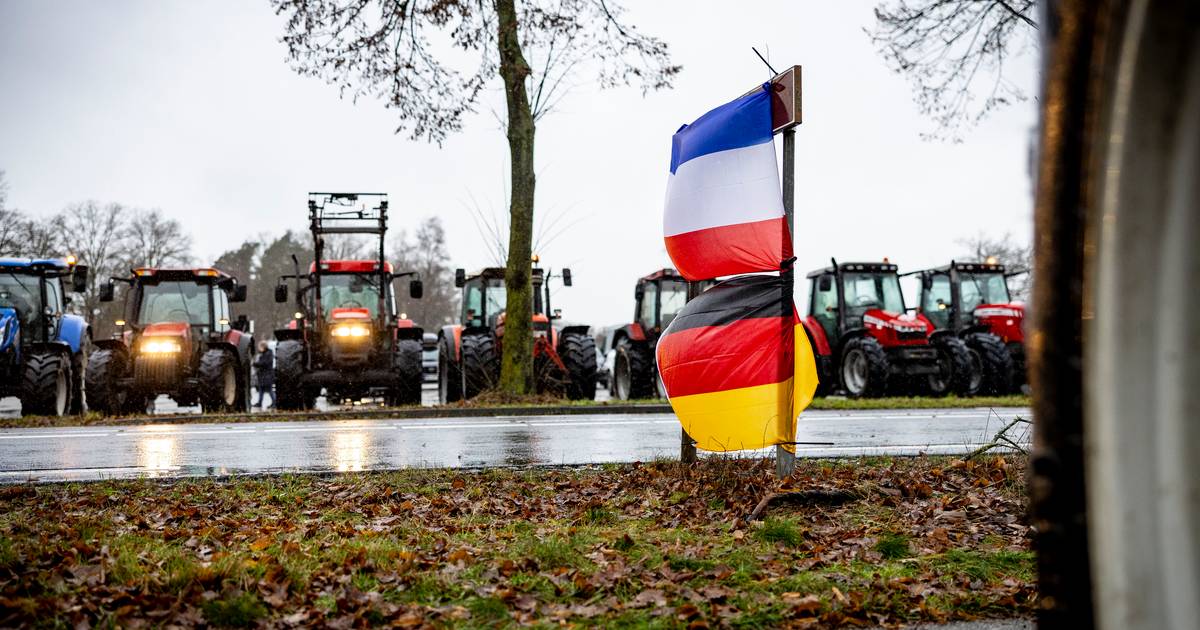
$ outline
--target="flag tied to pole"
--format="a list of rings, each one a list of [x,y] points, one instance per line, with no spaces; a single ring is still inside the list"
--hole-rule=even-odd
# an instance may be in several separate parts
[[[678,130],[673,137],[671,166],[664,213],[664,233],[667,251],[675,266],[687,280],[696,281],[737,274],[779,270],[781,262],[793,256],[782,200],[773,139],[770,93],[763,88],[717,108]]]
[[[781,277],[758,275],[737,277],[717,283],[684,306],[659,339],[656,351],[659,372],[672,406],[685,431],[697,442],[697,447],[711,452],[753,449],[794,442],[796,417],[811,401],[818,382],[814,356],[794,305],[783,305]]]
[[[796,417],[810,403],[818,382],[815,361],[808,339],[781,275],[736,276],[716,284],[688,303],[660,336],[656,351],[657,369],[677,418],[698,448],[710,451],[746,450],[795,442]],[[681,275],[691,282],[738,274],[778,271],[794,252],[781,195],[774,147],[770,88],[762,89],[714,109],[675,133],[664,214],[664,236],[668,253]]]

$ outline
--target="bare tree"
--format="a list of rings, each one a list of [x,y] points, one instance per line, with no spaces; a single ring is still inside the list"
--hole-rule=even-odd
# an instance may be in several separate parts
[[[553,109],[577,77],[590,75],[600,87],[638,85],[645,90],[667,88],[681,68],[671,64],[666,44],[621,22],[622,8],[613,0],[525,0],[518,9],[515,0],[416,0],[401,2],[388,0],[272,0],[277,12],[288,16],[284,37],[294,69],[302,75],[320,78],[338,87],[343,95],[377,97],[397,112],[398,131],[409,130],[412,137],[440,143],[451,133],[461,131],[464,117],[475,110],[483,90],[498,78],[503,85],[510,159],[509,229],[506,274],[508,316],[501,362],[500,388],[517,395],[530,391],[532,367],[530,256],[532,247],[535,184],[534,151],[536,120]],[[451,60],[465,60],[463,71],[451,64]]]
[[[418,324],[431,331],[454,320],[459,295],[453,284],[453,275],[446,246],[445,230],[439,217],[430,217],[422,221],[411,237],[402,231],[394,239],[391,247],[393,261],[397,272],[416,271],[424,285],[424,296],[418,300],[410,299],[407,293],[402,290],[398,292],[398,308]]]
[[[84,295],[83,308],[84,315],[91,317],[99,306],[98,286],[113,275],[122,275],[127,271],[119,255],[123,249],[125,236],[128,231],[129,210],[120,204],[114,203],[102,204],[92,200],[68,205],[60,215],[59,224],[65,234],[69,235],[71,252],[76,255],[80,263],[90,266],[89,285]]]
[[[20,230],[20,226],[25,219],[24,214],[14,208],[9,208],[7,204],[9,187],[4,170],[0,170],[0,256],[17,256],[20,250],[18,235]]]
[[[181,224],[176,220],[165,217],[160,209],[134,211],[125,233],[124,246],[124,262],[130,267],[160,267],[185,264],[192,260],[191,237],[183,229]]]
[[[1008,283],[1011,296],[1014,300],[1028,301],[1031,294],[1031,288],[1033,257],[1033,243],[1016,241],[1009,232],[998,238],[980,233],[972,237],[957,240],[958,244],[964,248],[964,254],[959,260],[963,262],[983,262],[992,257],[999,263],[1005,265],[1007,272],[1026,272],[1011,276]]]
[[[915,100],[921,112],[935,120],[936,130],[921,134],[927,138],[959,140],[964,129],[973,126],[997,108],[1027,98],[1022,90],[1004,78],[1005,62],[1035,40],[1030,36],[1037,26],[1032,17],[1036,0],[888,0],[875,8],[876,26],[866,32],[892,70],[908,77],[913,86]]]

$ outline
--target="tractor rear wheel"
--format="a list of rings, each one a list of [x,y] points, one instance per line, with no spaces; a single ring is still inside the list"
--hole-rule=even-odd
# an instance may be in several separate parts
[[[455,402],[462,398],[462,377],[461,368],[456,358],[456,352],[452,346],[450,338],[443,336],[439,339],[438,348],[438,396],[440,405]]]
[[[624,400],[649,398],[654,396],[656,387],[653,358],[644,343],[636,342],[623,336],[617,344],[613,376],[614,382],[613,391],[617,399]]]
[[[127,355],[122,351],[106,348],[94,351],[88,359],[86,372],[84,376],[84,387],[89,406],[93,410],[105,415],[114,415],[124,411],[128,390],[120,385],[120,379],[127,375],[129,364]]]
[[[63,416],[69,412],[71,393],[71,377],[69,360],[61,352],[31,352],[23,369],[21,398],[23,415]]]
[[[1013,360],[1008,348],[999,337],[991,333],[977,332],[965,335],[963,339],[972,358],[973,367],[979,366],[978,378],[972,378],[972,387],[968,394],[1003,395],[1011,392],[1013,376]]]
[[[304,390],[302,381],[305,370],[305,348],[302,342],[297,340],[286,340],[278,343],[276,350],[276,367],[275,406],[281,410],[300,410],[310,408],[314,405],[314,398]]]
[[[230,412],[236,409],[239,396],[239,383],[237,362],[229,352],[221,349],[209,349],[202,355],[198,371],[200,386],[200,402],[203,413]]]
[[[840,374],[842,386],[850,397],[857,398],[882,396],[887,390],[890,371],[890,362],[881,344],[873,337],[861,336],[849,340],[843,349],[841,356]]]
[[[392,369],[395,381],[385,397],[385,402],[388,406],[411,405],[419,405],[421,401],[421,390],[423,379],[421,361],[422,353],[421,342],[411,339],[398,340],[397,346],[393,353],[393,360]]]
[[[463,398],[468,400],[488,389],[495,387],[499,378],[499,356],[494,335],[490,332],[463,335],[461,339],[462,363],[462,388]]]
[[[970,354],[965,343],[957,337],[950,334],[943,334],[934,337],[931,342],[938,355],[938,373],[928,375],[927,383],[930,393],[935,396],[945,396],[950,394],[967,395],[971,390],[973,378],[977,378],[977,372],[973,368]]]
[[[594,400],[596,395],[597,375],[597,356],[594,338],[584,333],[567,332],[560,335],[558,353],[567,371],[567,383],[566,392],[569,400]]]

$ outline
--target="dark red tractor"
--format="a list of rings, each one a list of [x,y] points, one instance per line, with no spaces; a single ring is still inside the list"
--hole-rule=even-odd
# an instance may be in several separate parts
[[[918,272],[921,284],[918,312],[934,332],[949,332],[958,336],[966,344],[973,366],[973,377],[968,393],[1004,394],[1019,389],[1024,382],[1024,304],[1011,301],[1006,278],[1021,272],[1007,273],[1004,266],[990,260],[983,263],[964,263],[952,261],[949,265]]]
[[[612,364],[613,373],[609,385],[613,397],[622,400],[664,397],[655,361],[655,349],[662,331],[671,323],[687,301],[688,283],[674,268],[663,268],[639,279],[635,288],[635,307],[633,321],[614,331],[611,342]],[[697,289],[702,290],[713,283],[705,280]]]
[[[456,270],[455,285],[463,289],[460,324],[442,327],[438,339],[439,357],[438,374],[440,402],[447,403],[474,397],[498,384],[506,311],[505,268],[487,268],[468,276],[463,268]],[[533,350],[535,390],[539,393],[563,395],[573,400],[595,399],[597,379],[597,355],[595,343],[586,325],[553,326],[553,321],[560,319],[560,313],[550,310],[550,273],[534,266],[531,276],[533,299],[532,329],[534,338]],[[572,286],[571,270],[563,269],[560,276],[564,286]]]
[[[338,402],[382,395],[386,405],[421,404],[421,351],[423,330],[398,315],[392,285],[397,278],[415,275],[414,271],[396,274],[384,255],[388,203],[385,193],[310,193],[308,203],[315,258],[306,274],[300,274],[298,261],[295,275],[282,276],[275,290],[275,301],[281,303],[288,301],[288,279],[294,280],[296,311],[293,322],[276,331],[276,407],[291,410],[312,408],[323,388],[328,401]],[[326,237],[365,235],[377,240],[378,257],[364,260],[331,260],[325,259]],[[419,299],[424,291],[418,278],[409,281],[409,295]]]
[[[896,265],[886,262],[860,262],[839,264],[834,260],[832,266],[809,273],[810,293],[808,314],[803,323],[813,349],[823,392],[829,393],[838,385],[851,397],[878,397],[889,393],[898,394],[931,393],[935,395],[966,394],[971,375],[970,362],[966,346],[950,331],[933,331],[927,321],[906,312]]]
[[[124,318],[116,321],[119,331],[110,339],[95,340],[85,376],[85,390],[90,409],[106,414],[145,413],[159,394],[169,395],[181,407],[199,403],[205,412],[249,411],[250,367],[254,346],[249,323],[244,315],[231,321],[230,303],[245,301],[247,289],[232,276],[214,268],[179,269],[137,268],[130,277],[113,278],[101,285],[100,301],[113,301],[116,281],[130,285],[125,294]]]

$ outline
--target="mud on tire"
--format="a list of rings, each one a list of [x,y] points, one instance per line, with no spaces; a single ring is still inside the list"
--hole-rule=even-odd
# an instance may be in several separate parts
[[[483,391],[494,387],[498,384],[500,368],[495,336],[490,332],[471,334],[464,334],[461,339],[462,367],[462,389],[463,399],[468,400],[476,396]]]
[[[198,376],[200,383],[200,403],[204,413],[235,411],[239,400],[240,381],[237,362],[232,354],[222,349],[209,349],[202,355],[198,371]]]
[[[566,393],[569,400],[595,400],[597,375],[597,357],[594,339],[585,333],[568,332],[560,335],[558,353],[567,371]]]
[[[645,344],[634,341],[626,337],[622,337],[616,346],[616,355],[613,367],[613,381],[612,390],[614,397],[623,400],[649,398],[655,396],[656,390],[654,360]]]
[[[389,389],[385,397],[385,402],[388,406],[411,405],[419,405],[421,401],[421,388],[423,380],[421,361],[422,348],[419,341],[411,339],[402,339],[397,342],[397,346],[393,352],[392,370],[395,382]]]
[[[71,401],[71,373],[69,360],[63,353],[52,351],[50,352],[32,352],[26,361],[22,375],[21,389],[22,415],[64,416],[69,412]]]

